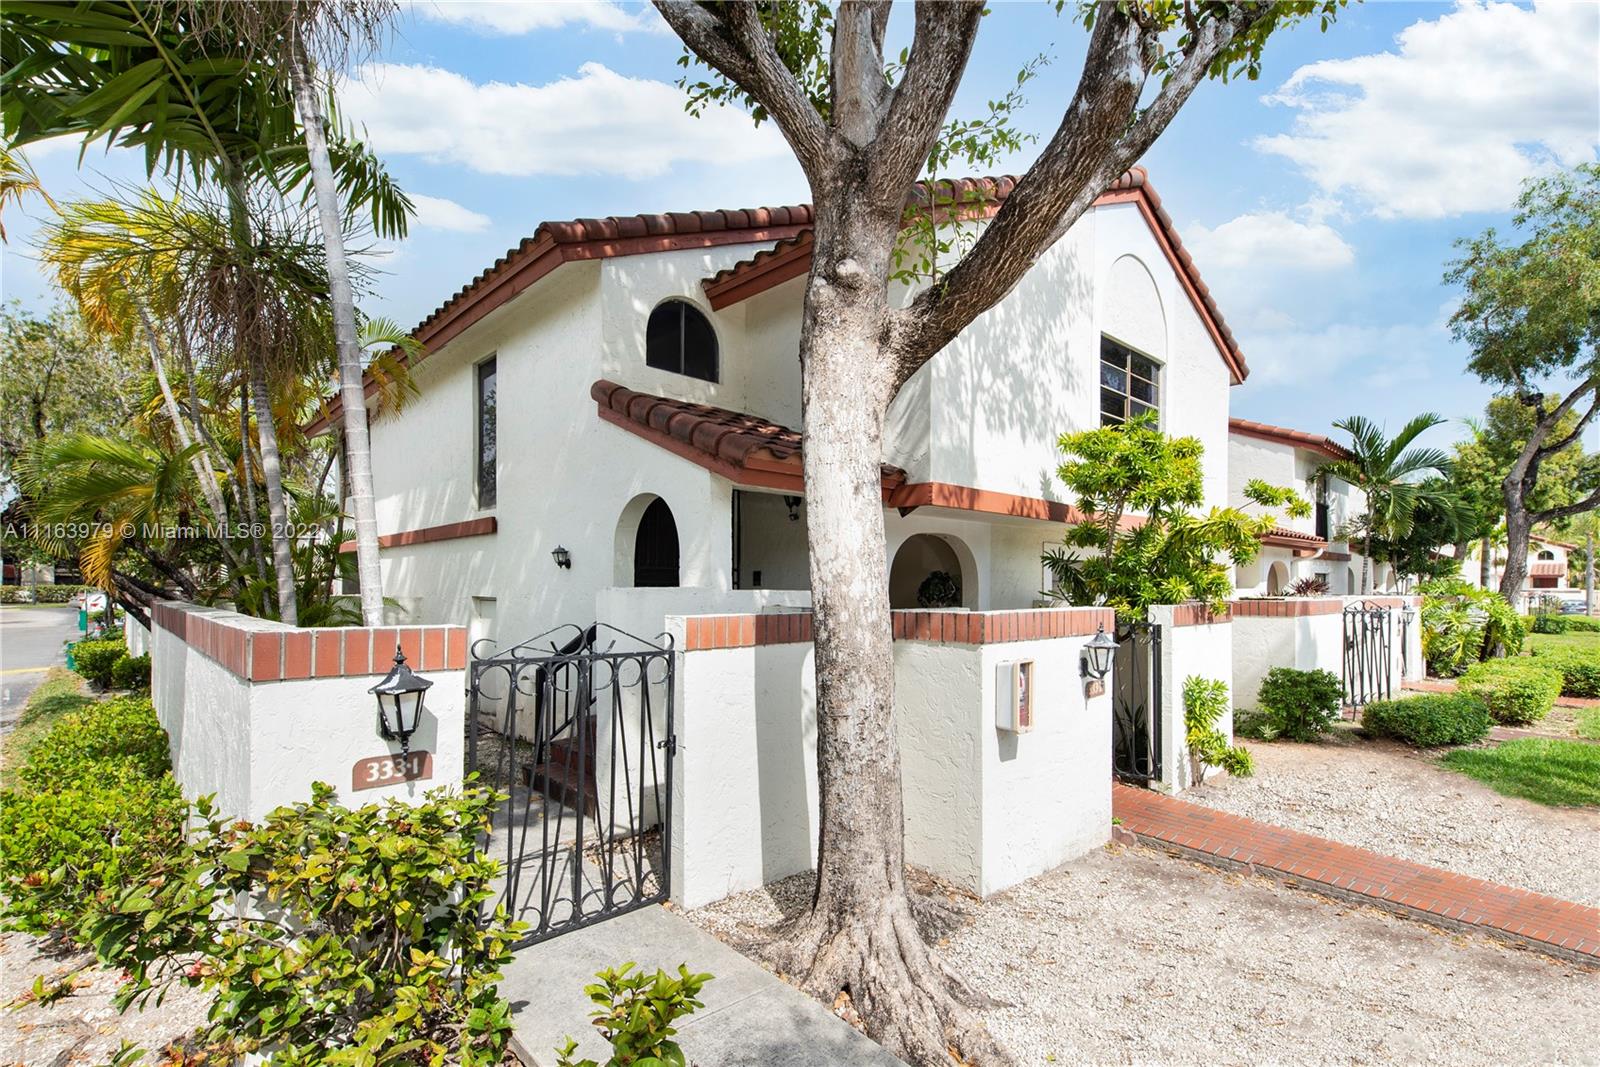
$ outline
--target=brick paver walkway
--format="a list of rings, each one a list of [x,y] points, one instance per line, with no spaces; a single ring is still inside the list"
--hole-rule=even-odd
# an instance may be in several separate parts
[[[1113,786],[1113,811],[1126,829],[1149,844],[1172,848],[1202,860],[1288,878],[1306,889],[1380,907],[1451,928],[1491,934],[1578,962],[1600,964],[1600,909],[1452,873],[1281,827],[1263,823],[1119,783]]]

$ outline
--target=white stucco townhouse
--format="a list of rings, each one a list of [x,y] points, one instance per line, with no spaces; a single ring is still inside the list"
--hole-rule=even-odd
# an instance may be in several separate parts
[[[1570,582],[1568,554],[1580,546],[1535,535],[1529,539],[1525,576],[1521,592],[1530,605],[1543,595],[1570,596],[1578,589]],[[1480,544],[1473,544],[1469,549],[1461,569],[1461,578],[1475,585],[1479,584],[1482,576]],[[1505,570],[1505,548],[1497,545],[1493,550],[1489,588],[1498,589]]]
[[[1262,538],[1262,551],[1254,562],[1236,568],[1235,586],[1241,596],[1282,596],[1298,581],[1321,576],[1334,596],[1361,594],[1361,559],[1356,547],[1339,538],[1339,532],[1364,509],[1364,493],[1346,482],[1322,472],[1324,465],[1349,456],[1348,451],[1324,435],[1233,417],[1229,421],[1229,504],[1246,509],[1255,508],[1244,495],[1244,488],[1253,478],[1297,490],[1312,503],[1312,513],[1302,518],[1281,515],[1278,527]],[[1392,591],[1398,579],[1389,565],[1379,563],[1369,577],[1369,592]]]
[[[653,634],[672,610],[755,611],[808,604],[799,345],[802,297],[810,256],[810,207],[781,207],[546,222],[423,321],[414,332],[428,349],[412,370],[419,393],[400,414],[376,412],[372,433],[385,588],[405,623],[466,623],[474,636],[516,641],[560,623],[605,620]],[[1196,435],[1206,446],[1206,505],[1229,497],[1228,391],[1248,373],[1235,343],[1142,168],[1121,177],[1010,294],[921,370],[892,405],[883,458],[883,496],[894,607],[916,607],[919,586],[935,571],[956,579],[961,606],[985,610],[1029,607],[1045,584],[1039,557],[1075,516],[1055,477],[1058,435],[1154,409],[1167,433]],[[973,185],[995,210],[1012,185],[1003,179]]]

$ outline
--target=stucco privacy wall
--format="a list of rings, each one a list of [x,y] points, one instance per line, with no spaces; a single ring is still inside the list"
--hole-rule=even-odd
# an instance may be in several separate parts
[[[1103,609],[1068,608],[1025,612],[895,611],[896,712],[903,760],[907,860],[982,894],[994,893],[1104,842],[1110,827],[1110,707],[1107,698],[1085,699],[1078,671],[1079,650],[1112,615]],[[817,839],[815,678],[810,612],[793,612],[670,617],[667,628],[682,652],[677,678],[679,760],[675,779],[672,869],[674,898],[692,907],[813,867]],[[1001,663],[1019,659],[1035,661],[1036,729],[1026,734],[1007,734],[995,728],[996,673]]]
[[[309,800],[313,781],[331,784],[346,803],[364,803],[387,798],[418,799],[427,789],[461,784],[463,763],[463,696],[466,635],[463,627],[304,629],[221,610],[168,602],[152,610],[152,694],[159,720],[169,735],[174,775],[186,796],[214,794],[221,812],[257,821],[278,805]],[[368,689],[389,669],[397,643],[414,669],[436,683],[427,693],[421,725],[410,741],[411,751],[431,753],[431,778],[356,791],[353,787],[356,764],[371,757],[400,756],[400,743],[383,740],[377,730],[377,704]]]
[[[1183,684],[1190,675],[1230,682],[1234,635],[1231,614],[1212,614],[1202,604],[1175,605],[1155,606],[1148,609],[1148,621],[1161,627],[1161,641],[1162,787],[1176,794],[1191,785],[1187,753],[1183,695]],[[1231,739],[1233,730],[1231,705],[1217,726],[1223,736]]]
[[[1231,605],[1234,622],[1233,677],[1234,704],[1237,708],[1256,709],[1258,690],[1268,671],[1275,667],[1328,671],[1342,677],[1343,661],[1344,608],[1363,603],[1391,609],[1391,670],[1397,692],[1400,680],[1414,680],[1425,676],[1425,665],[1421,656],[1420,597],[1337,597],[1236,600]],[[1408,607],[1414,614],[1408,622],[1403,616]]]

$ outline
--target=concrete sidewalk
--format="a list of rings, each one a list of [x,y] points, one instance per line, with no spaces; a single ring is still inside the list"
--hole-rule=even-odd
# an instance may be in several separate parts
[[[683,963],[693,972],[714,974],[700,996],[706,1006],[679,1023],[679,1041],[689,1062],[697,1067],[838,1067],[895,1067],[903,1063],[804,994],[674,913],[654,905],[523,949],[506,969],[500,988],[513,1007],[513,1051],[531,1067],[554,1067],[556,1049],[570,1036],[580,1041],[579,1054],[604,1063],[611,1053],[589,1021],[593,1006],[582,990],[597,970],[631,961],[650,973],[658,967],[673,972]]]

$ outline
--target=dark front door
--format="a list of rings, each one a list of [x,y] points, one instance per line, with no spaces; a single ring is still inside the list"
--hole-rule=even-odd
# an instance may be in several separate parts
[[[664,500],[657,498],[646,508],[637,531],[634,558],[634,587],[675,587],[679,585],[679,542],[675,522],[669,507]]]

